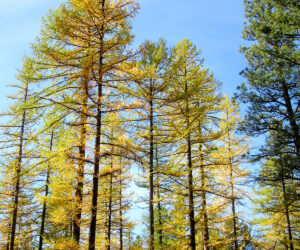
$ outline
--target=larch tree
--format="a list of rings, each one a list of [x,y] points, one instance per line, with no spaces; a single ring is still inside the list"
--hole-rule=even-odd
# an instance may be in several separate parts
[[[241,121],[239,111],[239,107],[237,103],[229,99],[228,95],[226,95],[221,105],[222,114],[221,115],[221,120],[219,125],[221,136],[218,140],[222,145],[219,145],[214,153],[214,157],[216,160],[216,164],[214,174],[216,176],[217,190],[216,195],[220,194],[219,201],[224,204],[218,208],[223,211],[223,216],[219,219],[224,221],[223,228],[226,230],[221,234],[225,234],[230,239],[221,239],[221,245],[227,245],[233,247],[233,249],[238,249],[242,246],[238,244],[243,241],[244,236],[243,236],[239,229],[239,222],[241,219],[237,210],[238,202],[245,197],[245,190],[242,189],[243,183],[244,185],[250,172],[245,170],[241,166],[248,152],[248,144],[247,137],[237,137],[236,134],[238,127]]]
[[[189,233],[190,240],[189,247],[196,250],[196,233],[195,206],[194,202],[196,186],[195,185],[195,171],[199,154],[199,150],[195,155],[195,147],[206,140],[199,133],[199,123],[206,120],[211,120],[218,111],[218,104],[219,100],[218,91],[218,82],[215,81],[212,74],[206,69],[202,68],[202,64],[203,60],[199,57],[200,53],[192,42],[186,39],[177,43],[172,52],[170,68],[170,76],[168,93],[169,97],[169,104],[168,111],[170,116],[169,126],[172,131],[170,135],[173,141],[178,159],[177,164],[182,165],[188,181],[184,185],[187,191],[188,203]],[[206,198],[202,196],[202,209],[205,209]],[[208,248],[208,235],[206,234],[205,242],[205,247]],[[206,184],[202,183],[202,191],[205,192],[203,188]],[[206,227],[206,232],[209,230]]]
[[[85,150],[87,138],[87,117],[92,115],[88,113],[88,97],[89,85],[88,81],[89,77],[89,65],[90,61],[89,52],[84,50],[88,45],[89,32],[80,41],[78,38],[82,33],[74,23],[73,15],[75,11],[68,11],[65,5],[61,5],[57,10],[52,11],[43,19],[43,23],[40,34],[35,43],[32,44],[32,59],[36,73],[30,78],[38,83],[40,87],[35,94],[38,101],[39,109],[44,110],[46,118],[48,115],[48,121],[44,120],[45,127],[43,125],[40,133],[49,131],[50,134],[53,126],[62,127],[67,123],[73,132],[72,136],[76,137],[76,131],[72,130],[76,126],[79,136],[79,140],[68,147],[65,150],[71,149],[75,152],[64,155],[77,160],[77,181],[74,201],[76,208],[75,214],[73,219],[73,233],[74,239],[79,245],[80,235],[80,223],[82,204],[82,198],[85,158]],[[68,35],[77,28],[78,32],[76,41],[73,36],[73,40],[68,39]],[[73,20],[73,25],[69,23]],[[76,120],[79,116],[79,122]],[[67,33],[67,27],[69,28]]]
[[[47,166],[46,171],[45,190],[43,202],[42,214],[41,218],[41,222],[39,240],[39,250],[40,250],[43,248],[43,244],[45,232],[45,228],[47,211],[47,200],[49,193],[49,186],[51,174],[51,162],[49,158],[46,161]],[[54,136],[54,131],[52,131],[51,134],[48,147],[48,148],[51,154],[52,153]]]
[[[199,169],[197,175],[199,182],[199,186],[197,194],[201,196],[201,209],[200,211],[203,230],[203,245],[205,249],[209,249],[211,242],[209,234],[210,222],[210,209],[209,203],[213,201],[209,199],[208,194],[213,194],[214,176],[211,167],[213,165],[214,161],[212,153],[215,146],[214,144],[220,136],[217,126],[219,122],[218,114],[221,108],[220,107],[221,97],[218,90],[219,86],[219,82],[214,79],[213,75],[208,70],[204,69],[202,70],[201,85],[201,90],[196,105],[200,112],[197,121],[196,130],[197,132],[193,141],[193,145],[198,147],[194,150],[197,152],[195,158],[195,164]],[[201,93],[205,93],[203,97]]]
[[[96,53],[94,55],[92,72],[95,92],[92,101],[95,105],[95,111],[94,116],[96,121],[95,130],[94,162],[93,185],[92,191],[91,214],[89,241],[89,249],[95,249],[95,242],[97,217],[99,174],[100,154],[102,127],[103,111],[103,101],[113,85],[123,80],[119,78],[118,72],[121,71],[120,64],[132,57],[131,52],[126,49],[132,40],[132,36],[130,33],[130,26],[129,19],[133,17],[137,9],[136,1],[127,0],[123,1],[114,1],[106,0],[98,1],[94,0],[81,2],[73,0],[71,3],[73,7],[77,8],[79,12],[87,13],[78,17],[82,25],[90,27],[92,34],[92,38],[93,43],[91,46]]]
[[[26,75],[32,73],[32,64],[31,60],[25,57],[24,60],[24,65],[18,76],[20,83],[13,86],[18,88],[17,95],[10,97],[14,100],[14,104],[8,110],[5,115],[6,116],[5,123],[1,125],[3,134],[1,152],[4,157],[1,163],[4,172],[1,176],[3,182],[7,187],[2,190],[4,199],[9,197],[11,206],[7,209],[8,215],[6,228],[7,232],[6,244],[8,249],[13,249],[22,245],[29,247],[34,247],[34,243],[33,239],[37,231],[34,230],[36,213],[36,201],[34,198],[34,189],[31,184],[35,182],[33,178],[35,171],[34,167],[36,163],[35,156],[36,152],[34,146],[36,142],[32,136],[37,122],[39,119],[39,115],[33,107],[35,100],[32,89],[33,85]]]
[[[102,153],[103,159],[101,163],[100,179],[102,184],[99,188],[99,193],[98,197],[99,201],[99,207],[98,211],[99,221],[100,222],[96,234],[101,236],[96,239],[96,246],[99,248],[111,249],[118,248],[124,248],[123,240],[125,239],[124,234],[130,226],[129,227],[130,222],[126,218],[126,212],[130,206],[130,196],[126,188],[130,178],[128,172],[130,164],[132,160],[128,151],[128,139],[126,136],[126,131],[124,127],[122,127],[122,121],[118,113],[108,115],[103,121],[103,126],[106,135],[104,140],[102,142]]]
[[[73,160],[77,160],[78,165],[75,203],[77,207],[73,221],[74,238],[79,245],[80,237],[80,223],[82,204],[83,179],[85,162],[89,162],[94,165],[90,231],[90,249],[95,248],[95,242],[97,207],[97,199],[99,180],[99,172],[102,119],[105,114],[116,108],[110,101],[109,92],[114,89],[118,89],[118,85],[123,81],[121,64],[133,55],[126,47],[132,40],[129,19],[133,17],[137,8],[136,1],[90,1],[69,1],[66,5],[62,5],[58,10],[50,13],[42,31],[42,35],[37,44],[33,46],[36,57],[36,66],[40,72],[44,73],[40,79],[41,81],[52,80],[52,84],[39,93],[39,98],[59,106],[68,111],[70,118],[66,121],[71,125],[76,125],[81,134],[78,145],[78,155],[69,155]],[[85,149],[87,141],[87,122],[92,119],[96,122],[92,122],[95,136],[94,155],[94,160],[88,160],[85,156]],[[75,122],[78,115],[80,122]],[[79,102],[75,99],[80,97]],[[108,109],[103,110],[104,106]]]
[[[146,147],[141,146],[141,148],[145,157],[146,166],[142,167],[146,169],[148,175],[149,189],[149,249],[155,249],[155,235],[154,210],[155,170],[155,149],[158,143],[157,134],[155,131],[158,126],[160,110],[163,103],[163,99],[165,95],[164,91],[166,88],[164,78],[168,63],[168,50],[166,46],[166,42],[162,39],[157,42],[145,41],[140,47],[140,52],[137,59],[136,66],[136,70],[134,80],[136,83],[136,88],[131,90],[131,94],[137,98],[143,108],[139,110],[138,115],[139,120],[137,125],[139,130],[137,133],[142,138],[141,143],[142,145],[146,141]],[[160,152],[156,152],[157,155]]]

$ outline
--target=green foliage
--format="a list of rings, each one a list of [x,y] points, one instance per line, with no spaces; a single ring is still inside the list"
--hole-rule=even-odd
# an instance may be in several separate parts
[[[253,0],[249,1],[245,1],[247,22],[243,34],[244,39],[254,42],[250,47],[242,47],[242,51],[247,61],[248,66],[241,74],[248,79],[248,85],[242,84],[239,88],[240,91],[238,96],[241,101],[250,105],[247,115],[241,130],[249,132],[252,135],[258,135],[275,130],[280,132],[284,137],[281,142],[288,145],[294,144],[296,149],[294,153],[299,154],[299,111],[297,108],[299,101],[299,86],[298,82],[299,78],[299,36],[298,32],[299,22],[299,6],[297,1],[280,1],[258,0]]]

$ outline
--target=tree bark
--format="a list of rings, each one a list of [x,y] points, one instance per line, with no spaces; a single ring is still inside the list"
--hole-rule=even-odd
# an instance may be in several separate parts
[[[113,176],[114,175],[110,174],[110,178],[109,195],[108,212],[108,220],[107,237],[107,250],[110,250],[111,248],[111,233],[112,217],[112,188]]]
[[[47,208],[47,202],[46,200],[48,196],[49,190],[50,176],[51,166],[49,160],[48,161],[48,165],[46,181],[45,186],[45,200],[43,204],[42,216],[41,221],[41,225],[39,241],[39,250],[42,250],[43,248],[43,243],[44,233],[45,223]],[[50,152],[52,152],[53,142],[54,133],[53,130],[51,134],[50,145]]]
[[[154,113],[153,108],[153,84],[151,79],[150,82],[150,98],[149,102],[150,110],[149,123],[150,121],[150,139],[149,143],[150,148],[150,152],[149,179],[149,207],[150,227],[150,239],[149,248],[150,250],[154,250],[154,206],[153,202],[154,198],[153,192],[154,194],[154,188],[153,175],[154,169],[153,165],[154,155],[154,137],[153,133],[154,129],[153,114]]]
[[[205,173],[205,169],[203,159],[203,146],[200,142],[199,149],[200,164],[201,186],[201,198],[202,212],[203,218],[204,232],[203,236],[204,242],[204,249],[206,250],[210,249],[209,243],[209,232],[208,221],[207,208],[206,193],[205,189],[206,183],[205,178],[206,180]],[[201,126],[200,129],[200,136],[202,136],[201,130]]]
[[[156,143],[156,171],[157,169],[156,178],[157,191],[157,195],[158,203],[157,201],[158,219],[158,230],[157,230],[159,238],[159,249],[162,249],[163,245],[163,239],[162,222],[161,206],[160,197],[160,187],[159,170],[158,150],[158,145]]]
[[[284,179],[282,177],[282,187],[284,200],[285,212],[287,223],[288,233],[289,245],[291,250],[294,250],[293,241],[292,231],[291,227],[289,211],[289,207],[286,195],[286,191]]]
[[[236,221],[235,203],[234,190],[233,173],[232,164],[230,164],[230,174],[231,192],[231,198],[232,214],[233,232],[233,236],[234,250],[238,250],[237,230]]]
[[[230,129],[229,118],[228,114],[228,110],[227,109],[226,115],[227,129],[226,133],[228,146],[229,160],[230,180],[231,198],[230,196],[231,204],[232,215],[233,235],[233,240],[234,250],[238,250],[237,228],[236,223],[235,201],[234,185],[233,168],[233,159],[231,146]]]
[[[26,115],[26,110],[23,111],[22,119],[20,135],[19,145],[19,149],[17,163],[15,177],[16,180],[13,197],[14,197],[12,219],[11,237],[10,240],[10,249],[13,250],[14,248],[15,237],[17,220],[18,212],[19,199],[20,189],[20,183],[21,175],[20,177],[22,167],[23,149],[24,133],[25,129]],[[28,90],[28,85],[27,83],[25,90],[24,98],[24,102],[25,104],[27,100]]]
[[[75,213],[73,223],[73,236],[79,247],[80,241],[80,234],[81,220],[82,208],[83,196],[84,176],[85,158],[86,144],[87,130],[86,132],[87,113],[88,91],[88,80],[86,76],[84,86],[82,86],[82,95],[83,101],[81,109],[80,118],[80,139],[78,163],[77,174],[77,185],[75,189]]]
[[[196,235],[195,228],[194,207],[194,193],[193,178],[193,174],[192,153],[191,136],[190,131],[189,131],[188,131],[186,139],[187,143],[187,150],[188,170],[188,187],[189,207],[189,215],[190,235],[190,246],[191,250],[195,250],[196,248]],[[190,118],[189,101],[190,100],[186,99],[186,125],[187,125],[186,129],[190,130]],[[186,81],[185,84],[185,93],[188,94],[188,85]],[[185,71],[185,76],[186,74],[186,69]]]
[[[120,225],[119,230],[119,236],[120,246],[120,250],[123,250],[123,218],[122,201],[122,158],[120,155],[120,162],[119,179],[119,216],[120,216],[119,220]]]
[[[109,191],[109,195],[108,212],[108,220],[107,237],[107,250],[110,250],[111,248],[111,234],[112,216],[112,201],[113,195],[112,191],[113,179],[113,175],[111,172],[110,176]],[[114,148],[112,145],[111,164],[111,171],[113,168],[114,164],[113,160]],[[112,134],[112,139],[113,137],[113,132]]]
[[[295,146],[298,157],[300,157],[300,140],[299,129],[296,120],[296,116],[294,112],[292,107],[291,100],[286,84],[283,80],[281,83],[282,87],[283,93],[283,95],[287,112],[293,136]]]
[[[101,103],[102,89],[102,85],[100,82],[98,88],[97,116],[96,120],[97,120],[96,128],[95,149],[95,159],[94,164],[93,183],[92,196],[91,217],[90,229],[89,240],[89,250],[94,250],[95,248],[96,223],[97,215],[97,205],[99,178],[99,165],[100,161],[101,129],[102,125],[101,116],[101,106],[100,108]]]
[[[96,225],[97,217],[98,192],[99,178],[99,174],[100,152],[101,140],[102,118],[102,111],[101,113],[102,105],[102,98],[103,76],[103,63],[104,41],[104,25],[103,20],[100,30],[100,40],[99,63],[99,78],[97,82],[98,84],[97,103],[96,126],[95,150],[94,157],[95,155],[94,164],[93,182],[92,195],[91,218],[89,238],[89,250],[94,250],[95,248]],[[104,10],[105,0],[102,0],[101,5],[102,10],[103,14],[104,19]]]
[[[190,234],[190,244],[191,250],[195,250],[196,248],[196,243],[195,234],[196,236],[195,229],[194,209],[194,200],[193,181],[193,176],[192,159],[191,144],[190,135],[188,135],[188,141],[187,139],[188,149],[188,178],[189,204],[189,214]]]

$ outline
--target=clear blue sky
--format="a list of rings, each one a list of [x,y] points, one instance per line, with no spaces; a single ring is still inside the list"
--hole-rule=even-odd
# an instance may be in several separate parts
[[[168,41],[169,45],[173,45],[178,41],[184,38],[188,38],[193,41],[196,46],[202,50],[202,54],[205,60],[205,64],[223,84],[224,93],[228,93],[232,95],[236,88],[243,80],[238,74],[245,66],[245,62],[242,55],[238,53],[239,45],[243,44],[241,37],[241,31],[243,27],[244,17],[243,0],[172,0],[140,0],[140,4],[141,8],[133,24],[133,30],[136,36],[135,43],[137,45],[146,39],[156,40],[162,37]],[[1,34],[0,45],[0,111],[8,104],[4,96],[12,91],[4,86],[15,82],[16,69],[21,67],[22,59],[22,55],[30,53],[29,45],[39,33],[39,29],[41,21],[41,17],[46,14],[49,8],[56,8],[62,0],[0,0],[0,30]]]

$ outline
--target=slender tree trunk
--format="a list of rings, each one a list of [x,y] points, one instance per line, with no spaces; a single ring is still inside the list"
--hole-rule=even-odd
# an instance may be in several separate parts
[[[41,224],[39,240],[39,250],[42,250],[43,248],[43,244],[44,232],[46,216],[47,208],[47,202],[46,200],[48,196],[49,190],[50,176],[51,166],[49,161],[48,160],[48,165],[46,181],[45,186],[45,199],[43,203],[43,208],[42,213]],[[50,145],[50,152],[52,152],[53,142],[54,133],[53,130],[51,134]]]
[[[112,190],[113,180],[113,176],[111,173],[110,178],[109,195],[108,213],[108,220],[107,237],[107,250],[110,250],[111,248],[111,233],[112,217]]]
[[[10,233],[11,233],[9,229],[11,228],[11,223],[8,228],[7,241],[6,246],[6,250],[9,250],[10,244]]]
[[[230,175],[231,193],[231,198],[232,214],[233,232],[233,236],[234,250],[238,250],[237,230],[236,221],[235,203],[234,190],[233,173],[232,164],[230,164]]]
[[[201,191],[201,200],[202,210],[204,229],[204,235],[203,233],[204,239],[204,249],[206,250],[210,249],[209,244],[209,232],[208,221],[207,208],[206,193],[205,189],[206,184],[205,169],[203,159],[203,146],[200,142],[199,148],[200,160],[200,165]],[[201,129],[201,127],[199,127],[200,132],[200,136],[202,136]]]
[[[119,179],[119,217],[120,215],[119,224],[120,222],[119,232],[120,250],[123,250],[123,217],[122,200],[122,158],[120,155],[120,162]]]
[[[193,174],[192,153],[191,136],[190,131],[189,131],[186,138],[187,142],[187,146],[188,174],[188,184],[189,210],[189,214],[190,234],[190,246],[191,250],[195,250],[196,248],[196,237],[194,211],[194,195]],[[190,122],[189,111],[190,113],[189,106],[189,100],[186,100],[186,121],[187,129],[190,130]],[[186,81],[185,86],[185,93],[188,94],[188,86]],[[185,74],[186,76],[186,71]]]
[[[233,231],[233,238],[234,250],[238,250],[237,228],[236,223],[235,201],[234,185],[233,168],[233,159],[231,147],[230,128],[228,112],[226,112],[227,129],[226,133],[227,139],[228,148],[229,158],[230,178],[231,200],[232,219]]]
[[[153,202],[154,194],[153,196],[154,190],[153,174],[154,170],[153,164],[154,152],[154,137],[153,133],[154,129],[153,116],[153,84],[151,79],[150,81],[150,92],[151,94],[149,103],[150,109],[150,114],[149,118],[150,124],[150,142],[149,140],[150,146],[150,152],[149,179],[149,207],[150,227],[150,241],[149,248],[150,250],[154,250],[154,206]]]
[[[12,221],[10,221],[7,229],[7,237],[6,250],[9,250],[10,248],[10,239],[11,233],[12,223],[11,225]],[[13,204],[14,198],[15,197],[12,197],[11,204]]]
[[[22,163],[23,153],[24,130],[25,126],[26,116],[26,110],[24,110],[23,113],[21,127],[19,145],[19,149],[17,163],[15,177],[15,182],[16,180],[14,191],[13,198],[14,196],[12,219],[12,224],[10,242],[10,249],[13,250],[14,248],[16,229],[17,220],[18,212],[19,199],[20,189],[20,183]],[[28,101],[27,100],[28,90],[28,85],[26,85],[24,98],[24,102]]]
[[[90,250],[94,250],[95,248],[96,223],[97,215],[97,205],[99,178],[99,174],[100,152],[100,146],[102,121],[101,120],[101,103],[102,89],[102,85],[101,82],[98,88],[98,94],[97,115],[96,133],[95,144],[95,154],[94,169],[93,180],[92,197],[91,218],[90,228],[89,243],[89,248]]]
[[[159,170],[158,150],[158,146],[156,143],[156,168],[157,172],[156,174],[157,196],[158,200],[157,204],[158,216],[158,230],[157,230],[159,237],[159,249],[162,249],[163,245],[163,240],[162,223],[161,207],[160,196],[160,187]]]
[[[86,144],[87,130],[86,132],[87,113],[88,91],[88,79],[86,76],[84,86],[82,86],[82,99],[83,101],[81,109],[80,118],[80,137],[79,154],[77,174],[77,185],[75,189],[75,213],[73,223],[73,236],[79,247],[80,241],[80,234],[81,220],[82,208],[83,198],[84,176],[85,158]]]
[[[158,222],[159,230],[158,228],[159,240],[159,244],[161,250],[163,243],[163,239],[162,222],[161,207],[161,203],[159,199],[160,199],[160,193],[159,186],[157,192],[157,197],[159,201],[158,202],[157,206],[158,212]]]
[[[187,140],[188,146],[188,180],[189,186],[188,184],[189,194],[189,213],[190,233],[190,246],[192,250],[195,250],[196,248],[196,243],[195,234],[196,236],[195,229],[194,209],[194,201],[193,182],[193,176],[192,159],[191,144],[190,135],[188,135],[188,142]]]
[[[110,250],[111,248],[111,234],[112,216],[112,200],[113,196],[112,192],[113,180],[113,175],[111,172],[110,176],[109,191],[109,196],[108,213],[108,220],[107,237],[107,250]],[[112,170],[114,165],[113,156],[114,152],[114,148],[112,145],[111,163],[111,168]],[[113,134],[112,132],[112,136],[113,138]]]
[[[285,245],[286,250],[289,250],[289,246],[287,245]],[[286,242],[288,240],[286,236],[285,238]]]
[[[288,117],[290,124],[292,132],[294,138],[294,142],[296,150],[298,157],[300,157],[300,140],[299,129],[296,120],[296,115],[293,110],[291,102],[291,99],[289,94],[288,89],[285,82],[283,81],[281,82],[285,104],[287,111]]]
[[[72,217],[70,220],[69,229],[70,235],[70,239],[74,238],[73,237],[73,228],[74,220]]]
[[[293,241],[291,226],[290,219],[289,211],[289,207],[286,195],[286,191],[284,179],[282,177],[282,187],[284,200],[285,212],[287,223],[288,233],[289,245],[291,250],[294,250]]]
[[[89,250],[94,250],[95,248],[96,225],[97,217],[98,190],[99,180],[99,172],[100,154],[101,136],[102,120],[102,116],[101,107],[102,103],[101,99],[102,99],[103,67],[103,62],[104,40],[104,25],[103,20],[100,30],[100,40],[99,63],[99,76],[98,83],[97,104],[96,127],[95,150],[94,170],[93,179],[92,199],[91,214],[91,218],[89,238]],[[102,0],[101,5],[102,10],[103,14],[104,19],[104,10],[105,0]]]

